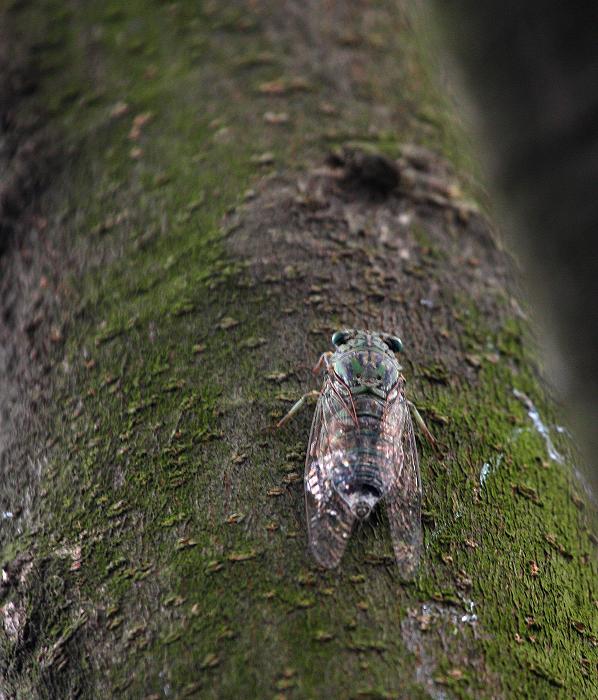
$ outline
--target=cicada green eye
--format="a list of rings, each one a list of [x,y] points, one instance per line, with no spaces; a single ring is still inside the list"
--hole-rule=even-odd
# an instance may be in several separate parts
[[[350,337],[350,333],[346,331],[336,331],[333,335],[331,339],[332,344],[336,347],[338,347],[346,342]]]
[[[403,344],[400,338],[396,336],[385,336],[384,340],[388,347],[394,352],[402,352],[403,348]]]

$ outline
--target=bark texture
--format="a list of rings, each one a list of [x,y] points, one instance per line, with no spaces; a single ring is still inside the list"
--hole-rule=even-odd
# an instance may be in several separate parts
[[[3,14],[12,35],[35,58],[40,86],[18,104],[21,112],[43,108],[62,158],[34,209],[35,217],[1,259],[3,277],[22,292],[2,330],[27,373],[2,379],[26,411],[7,411],[3,426],[0,545],[5,563],[1,592],[0,697],[101,697],[302,698],[591,697],[597,691],[594,537],[574,473],[574,456],[538,374],[524,313],[513,295],[512,266],[475,201],[479,189],[468,175],[469,158],[446,102],[432,90],[409,16],[395,2],[160,3],[13,3]],[[321,571],[307,553],[301,477],[311,411],[278,433],[271,427],[301,393],[315,385],[309,371],[337,327],[378,327],[403,337],[410,395],[444,447],[442,460],[420,443],[425,517],[425,552],[417,579],[409,584],[398,579],[384,515],[375,517],[355,533],[339,571]],[[33,293],[43,316],[30,328]],[[39,238],[61,254],[47,257]]]

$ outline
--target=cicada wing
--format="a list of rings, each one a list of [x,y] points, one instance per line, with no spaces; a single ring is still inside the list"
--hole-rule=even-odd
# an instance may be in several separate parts
[[[397,449],[392,483],[386,497],[386,503],[394,552],[401,576],[406,579],[412,578],[418,566],[422,547],[423,538],[421,520],[421,485],[418,456],[411,416],[406,402],[402,400],[397,402],[397,409],[403,412],[400,438],[397,442]]]
[[[350,537],[354,521],[354,517],[344,501],[333,491],[329,499],[323,504],[318,503],[311,495],[306,486],[306,507],[308,526],[308,533],[310,550],[318,563],[325,568],[335,568],[340,562]]]
[[[332,445],[331,432],[339,420],[338,404],[330,397],[325,387],[318,401],[313,419],[306,461],[305,480],[306,509],[309,545],[314,557],[319,564],[327,568],[333,568],[338,565],[347,546],[355,519],[349,508],[333,487],[332,482],[332,471],[338,450]],[[339,419],[351,421],[348,414]]]

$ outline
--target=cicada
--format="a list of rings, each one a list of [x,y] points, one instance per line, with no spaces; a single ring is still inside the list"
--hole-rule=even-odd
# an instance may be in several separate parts
[[[323,353],[314,371],[326,370],[321,392],[310,392],[301,398],[279,424],[284,424],[303,404],[310,393],[318,396],[308,444],[304,482],[309,546],[317,562],[327,568],[336,567],[340,562],[355,524],[368,518],[380,501],[386,506],[395,556],[401,575],[410,578],[417,567],[422,546],[421,505],[421,486],[418,457],[410,409],[412,405],[405,397],[405,382],[397,355],[403,349],[399,337],[384,333],[347,329],[335,332],[331,340],[336,351]]]

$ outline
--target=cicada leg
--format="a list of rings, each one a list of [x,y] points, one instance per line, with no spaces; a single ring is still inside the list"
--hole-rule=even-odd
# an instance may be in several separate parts
[[[441,454],[440,446],[438,442],[431,433],[413,402],[407,400],[407,403],[413,414],[415,421],[422,432],[428,443],[437,454]]]
[[[319,374],[324,366],[328,369],[328,359],[333,353],[329,351],[322,353],[317,363],[312,370],[312,373],[316,375]]]
[[[285,424],[301,410],[308,398],[313,397],[319,396],[320,392],[316,390],[314,390],[306,393],[295,403],[289,411],[277,424],[276,428],[281,428]]]

